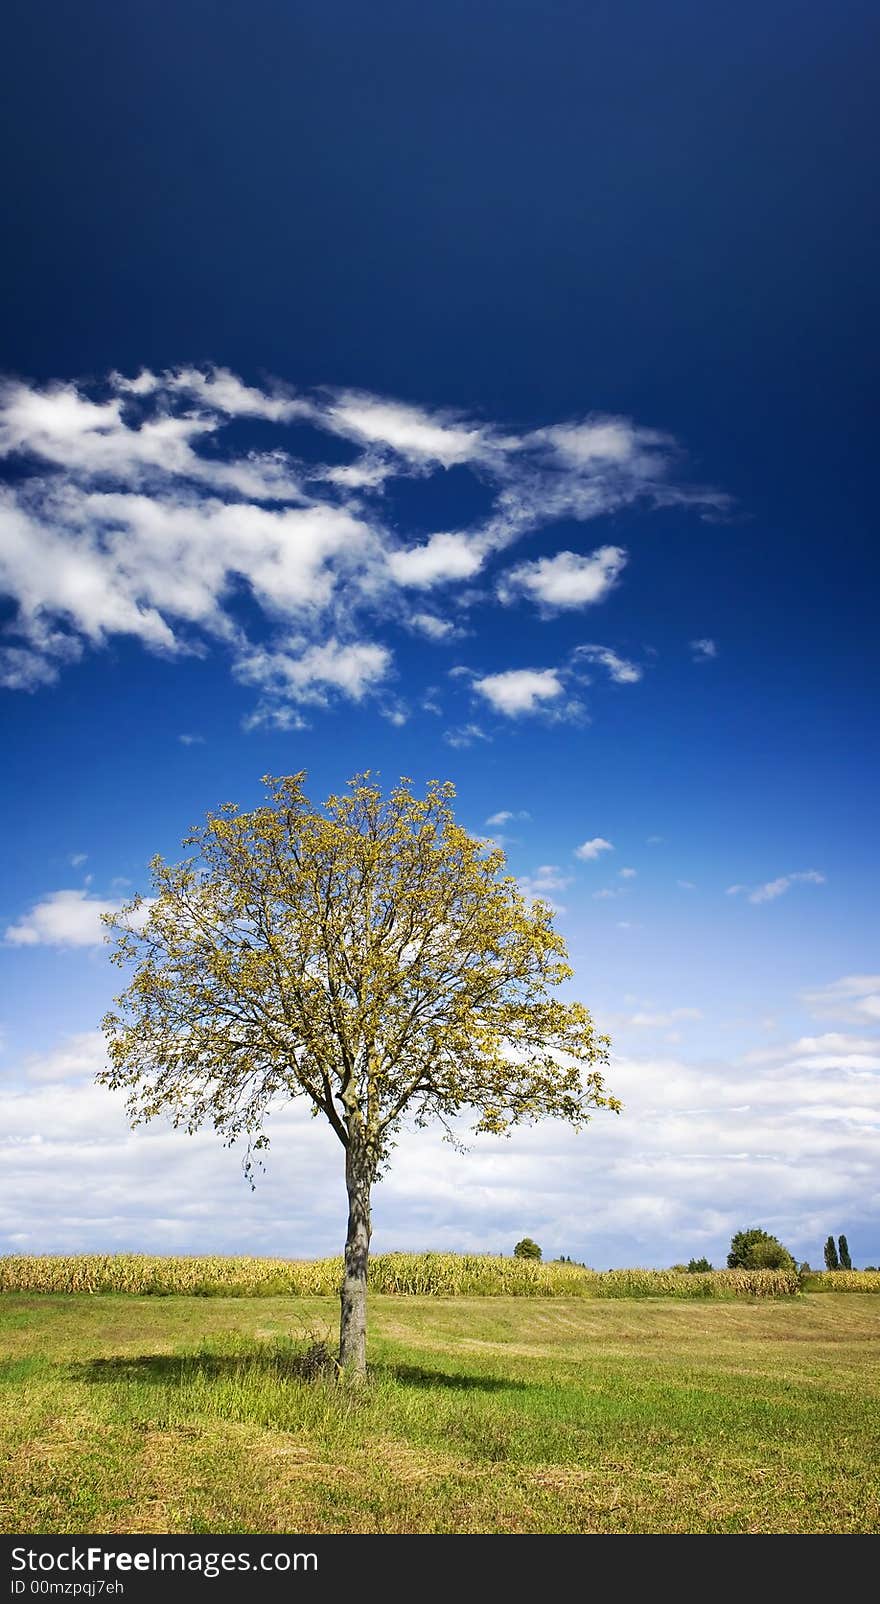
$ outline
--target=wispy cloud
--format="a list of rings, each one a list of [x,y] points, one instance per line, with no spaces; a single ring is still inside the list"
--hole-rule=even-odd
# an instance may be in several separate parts
[[[803,999],[817,1018],[829,1018],[848,1022],[880,1024],[880,974],[857,974],[846,976],[822,988],[804,993]]]
[[[613,649],[597,645],[581,645],[575,649],[573,656],[576,661],[583,661],[601,666],[607,671],[612,681],[619,684],[633,684],[641,680],[643,672],[639,666],[619,656]]]
[[[789,891],[792,886],[801,883],[820,885],[826,883],[826,876],[813,869],[787,874],[752,888],[738,883],[728,887],[725,894],[731,897],[746,893],[749,903],[760,904],[775,900]]]
[[[558,865],[540,865],[531,876],[520,876],[517,883],[524,895],[530,900],[539,899],[546,902],[558,913],[565,913],[565,908],[555,899],[555,893],[564,892],[572,883],[571,877],[564,874]]]
[[[692,656],[694,661],[700,663],[711,661],[718,656],[718,648],[716,642],[710,638],[702,638],[690,641]]]
[[[527,810],[501,810],[488,817],[485,821],[487,825],[502,827],[509,822],[528,822],[532,818]]]
[[[468,748],[481,741],[488,741],[492,738],[476,723],[471,722],[463,725],[446,730],[443,735],[444,741],[450,746],[457,749]]]
[[[177,738],[179,743],[187,747],[199,744],[205,744],[205,737],[199,734],[185,733],[180,733]]]

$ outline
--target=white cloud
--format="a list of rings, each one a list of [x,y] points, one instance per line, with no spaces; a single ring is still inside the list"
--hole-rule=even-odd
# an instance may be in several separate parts
[[[68,861],[72,867],[81,867],[87,860],[88,855],[78,851],[77,853],[71,854]]]
[[[637,870],[632,867],[624,867],[619,871],[619,875],[621,878],[630,879],[637,877]]]
[[[105,933],[101,920],[102,912],[120,912],[123,903],[90,895],[86,889],[60,889],[49,894],[29,910],[20,921],[7,927],[4,938],[7,944],[17,946],[89,947],[103,945]],[[148,909],[149,903],[145,900],[143,910]]]
[[[716,642],[709,638],[701,638],[690,642],[693,659],[697,663],[710,661],[718,656],[718,650]]]
[[[689,890],[696,890],[696,884],[688,880],[679,879],[675,882],[679,888]]]
[[[484,560],[484,553],[469,535],[453,533],[439,533],[432,536],[426,544],[390,551],[387,559],[388,567],[393,578],[399,585],[427,589],[439,584],[470,578],[478,572]]]
[[[198,744],[205,744],[205,737],[199,734],[183,733],[177,737],[179,743],[185,746],[190,746]]]
[[[593,892],[592,895],[595,900],[610,900],[618,897],[624,894],[623,888],[602,888]]]
[[[14,462],[15,474],[0,497],[0,590],[15,608],[0,653],[0,683],[11,689],[40,692],[85,651],[129,635],[152,653],[201,652],[218,645],[240,664],[256,649],[283,651],[292,628],[309,648],[361,637],[366,612],[377,625],[402,622],[402,589],[454,586],[460,606],[490,605],[495,590],[476,591],[470,583],[492,556],[533,531],[565,518],[582,523],[629,505],[715,507],[715,492],[675,487],[669,480],[677,455],[670,439],[621,419],[574,420],[522,435],[454,413],[355,392],[295,394],[286,385],[250,385],[225,368],[113,374],[106,383],[38,385],[12,380],[0,386],[0,454]],[[471,473],[490,500],[489,512],[473,527],[435,532],[407,544],[388,496],[390,482],[453,468]],[[568,552],[513,568],[504,584],[553,608],[599,600],[619,575],[626,554],[608,545],[586,556]],[[298,460],[290,449],[303,429],[344,439],[354,454],[351,462],[320,462],[320,446]],[[251,418],[276,432],[273,449],[241,453],[228,443],[233,420]],[[546,670],[527,705],[556,703],[559,716],[578,717],[576,703],[561,704],[561,670]],[[450,639],[458,630],[432,610],[415,612],[409,626],[433,640]],[[618,683],[630,682],[640,672],[605,648],[589,648]],[[256,606],[255,640],[244,640],[235,595],[243,586]]]
[[[606,669],[613,682],[620,684],[632,684],[641,680],[643,671],[639,666],[622,658],[612,649],[596,645],[583,645],[576,648],[573,654],[574,659],[594,663]]]
[[[601,602],[615,586],[627,561],[627,553],[619,547],[605,546],[585,556],[562,550],[554,556],[524,563],[508,571],[499,582],[499,596],[505,603],[524,596],[536,602],[547,612],[576,609]]]
[[[564,686],[556,670],[510,670],[485,676],[474,681],[474,690],[491,704],[495,711],[513,718],[539,712],[556,703],[564,695]]]
[[[614,850],[612,843],[600,837],[596,837],[584,842],[575,849],[575,856],[584,861],[595,861],[602,853]]]
[[[531,816],[529,812],[524,810],[513,811],[501,810],[488,817],[485,822],[490,826],[502,826],[510,822],[526,822],[530,820]]]

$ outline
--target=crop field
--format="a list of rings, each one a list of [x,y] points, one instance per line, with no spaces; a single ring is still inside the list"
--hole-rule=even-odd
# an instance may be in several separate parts
[[[339,1308],[335,1297],[8,1293],[0,1297],[0,1381],[2,1385],[2,1529],[26,1533],[157,1532],[813,1533],[872,1532],[880,1526],[877,1455],[880,1432],[880,1293],[840,1290],[834,1295],[733,1298],[371,1295],[370,1380],[361,1391],[337,1383],[319,1364],[322,1337],[332,1340]]]
[[[638,1297],[718,1298],[794,1296],[801,1289],[797,1272],[784,1270],[726,1270],[691,1274],[670,1270],[621,1269],[600,1273],[566,1261],[539,1262],[513,1257],[443,1253],[390,1253],[370,1257],[370,1286],[374,1293],[400,1296],[543,1297],[631,1298]],[[307,1261],[269,1258],[123,1255],[80,1255],[76,1256],[11,1256],[0,1258],[0,1292],[178,1295],[252,1297],[284,1294],[303,1297],[335,1295],[343,1273],[341,1257]],[[880,1273],[842,1272],[836,1278],[817,1275],[810,1280],[817,1290],[823,1281],[844,1278],[847,1290],[880,1292]]]

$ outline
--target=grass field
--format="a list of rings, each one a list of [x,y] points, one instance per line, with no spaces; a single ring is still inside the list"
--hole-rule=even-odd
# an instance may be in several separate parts
[[[877,1462],[880,1437],[880,1295],[842,1293],[756,1301],[372,1298],[371,1380],[361,1397],[330,1381],[297,1379],[295,1348],[307,1331],[330,1335],[338,1312],[335,1299],[5,1295],[0,1300],[3,1462],[0,1525],[6,1532],[604,1532],[871,1532],[880,1526]]]

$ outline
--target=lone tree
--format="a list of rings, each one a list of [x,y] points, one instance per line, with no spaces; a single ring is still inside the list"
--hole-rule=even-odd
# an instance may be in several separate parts
[[[540,1261],[542,1258],[542,1251],[539,1245],[532,1239],[528,1237],[524,1237],[514,1247],[514,1256],[521,1258]]]
[[[841,1269],[848,1270],[852,1270],[852,1264],[851,1257],[846,1236],[842,1234],[838,1237],[839,1259],[839,1264]]]
[[[366,1293],[372,1194],[405,1117],[419,1127],[437,1119],[454,1141],[454,1120],[470,1110],[476,1131],[503,1133],[515,1125],[553,1115],[581,1128],[594,1108],[620,1109],[602,1080],[609,1047],[582,1003],[561,1001],[551,992],[573,974],[549,904],[527,901],[505,869],[504,853],[469,835],[453,818],[453,785],[432,781],[421,799],[404,779],[385,799],[367,772],[316,811],[306,798],[302,774],[267,780],[268,802],[247,814],[226,803],[183,841],[194,854],[175,866],[156,856],[151,865],[154,893],[149,905],[137,896],[119,914],[104,916],[116,937],[112,961],[136,968],[105,1022],[109,1062],[97,1080],[125,1092],[133,1125],[163,1114],[189,1132],[210,1124],[227,1142],[247,1139],[246,1174],[268,1142],[265,1119],[279,1100],[303,1097],[329,1122],[344,1151],[348,1222],[341,1289],[340,1366],[360,1378],[366,1369]]]
[[[835,1271],[840,1267],[837,1250],[833,1235],[829,1235],[824,1246],[824,1260],[827,1271]]]

